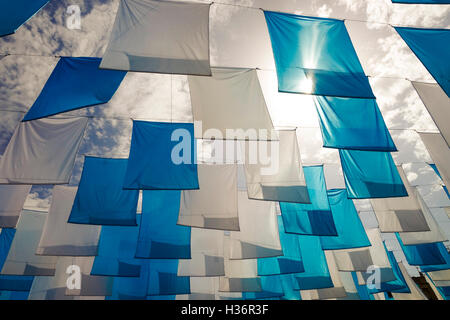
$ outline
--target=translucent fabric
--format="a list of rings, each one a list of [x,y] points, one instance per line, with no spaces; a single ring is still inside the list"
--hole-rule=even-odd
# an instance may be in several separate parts
[[[428,224],[416,195],[417,194],[417,190],[409,185],[406,175],[401,166],[397,166],[398,172],[407,191],[408,197],[371,199],[371,204],[377,217],[380,229],[380,231],[389,233],[396,232],[421,232],[430,230]]]
[[[95,256],[97,253],[99,236],[100,232],[100,227],[96,226],[72,224],[67,222],[71,211],[73,202],[77,191],[77,187],[63,186],[54,186],[52,192],[52,202],[45,223],[36,252],[36,254],[43,255],[66,256]]]
[[[326,186],[323,171],[323,166],[309,166],[303,168],[304,172],[311,204],[290,203],[280,202],[281,215],[284,223],[285,231],[289,233],[312,235],[337,236],[337,232],[328,200]]]
[[[395,29],[414,53],[450,98],[450,62],[448,58],[450,55],[450,30],[446,29],[427,29],[403,27],[395,27]]]
[[[85,107],[106,103],[110,100],[120,85],[126,73],[121,71],[104,70],[98,69],[101,59],[88,57],[61,57],[38,97],[27,113],[24,117],[23,121],[27,121],[41,118]]]
[[[391,251],[386,250],[387,255],[389,259],[390,264],[395,277],[395,280],[380,283],[374,288],[367,286],[369,293],[373,294],[381,292],[392,292],[409,293],[411,292],[407,285],[405,280],[394,255]]]
[[[404,245],[399,236],[397,234],[397,238],[401,246],[401,248],[407,258],[408,264],[418,266],[424,267],[423,271],[427,271],[442,270],[447,269],[450,256],[446,249],[444,244],[440,242],[436,243],[429,243],[414,245]]]
[[[171,123],[138,121],[134,120],[131,145],[127,168],[123,184],[124,189],[156,189],[163,190],[174,189],[178,190],[183,189],[199,189],[198,185],[197,170],[193,124],[185,123]]]
[[[256,69],[224,68],[212,68],[212,77],[188,76],[193,116],[194,120],[198,122],[195,129],[195,137],[207,139],[225,139],[232,140],[236,139],[243,140],[278,140],[277,135],[273,130],[273,126],[259,81]]]
[[[0,228],[15,228],[24,204],[27,197],[31,188],[31,185],[0,185],[0,201],[1,205],[0,212]]]
[[[420,289],[417,286],[408,273],[402,262],[399,262],[398,264],[401,272],[406,282],[406,283],[410,290],[410,293],[399,293],[393,292],[392,295],[395,300],[427,300],[427,299]]]
[[[443,137],[438,133],[419,133],[421,139],[424,143],[440,174],[442,180],[447,188],[450,188],[450,149],[446,143]]]
[[[362,98],[375,98],[363,70],[348,34],[343,20],[339,20],[324,18],[316,18],[276,12],[264,11],[272,45],[278,78],[278,87],[280,92],[299,93],[332,96]]]
[[[374,198],[402,197],[408,195],[390,153],[389,152],[367,151],[348,150],[340,149],[339,153],[347,190],[349,198],[355,199]]]
[[[286,233],[283,223],[283,220],[281,216],[277,216],[279,233],[279,237],[282,249],[282,256],[276,257],[262,258],[257,260],[258,275],[261,276],[276,275],[283,274],[300,273],[305,271],[304,269],[298,236],[295,234]]]
[[[371,244],[369,247],[350,249],[338,250],[333,251],[339,271],[357,271],[366,272],[370,266],[375,265],[382,269],[381,272],[392,272],[390,265],[380,234],[379,229],[368,229],[366,232]],[[382,270],[386,268],[386,271]]]
[[[83,171],[77,192],[70,215],[68,222],[70,223],[100,225],[107,225],[130,226],[136,225],[136,218],[137,206],[139,194],[139,190],[123,190],[122,186],[123,180],[127,166],[128,159],[114,159],[90,157],[86,156],[84,160]]]
[[[32,285],[34,278],[33,276],[0,275],[0,291],[29,291]],[[7,258],[12,243],[17,229],[8,228],[0,229],[0,271],[1,271]]]
[[[93,276],[89,276],[94,258],[92,257],[58,257],[54,276],[50,277],[36,277],[30,292],[30,300],[59,300],[102,299],[106,296],[112,294],[113,278],[109,277]],[[75,275],[79,271],[80,277],[80,289],[69,287],[68,284],[75,284],[70,281],[70,277]]]
[[[180,204],[180,196],[181,192],[177,190],[170,190],[166,191],[158,190],[144,190],[143,195],[143,200],[141,219],[142,219],[139,232],[139,237],[136,250],[136,258],[166,259],[191,259],[191,246],[190,242],[191,236],[191,228],[177,225],[178,216]]]
[[[150,265],[150,261],[146,261],[141,264],[140,275],[136,277],[114,277],[111,295],[105,297],[105,300],[146,300],[147,296],[149,281]]]
[[[189,277],[177,275],[178,264],[178,260],[174,259],[166,259],[164,260],[149,260],[149,274],[147,294],[148,296],[167,295],[190,294],[190,282]]]
[[[375,99],[359,99],[316,96],[314,100],[319,117],[319,122],[321,129],[324,147],[346,149],[373,151],[397,151],[396,147],[387,128],[382,115],[379,109]]]
[[[125,0],[120,2],[115,21],[108,46],[102,60],[100,67],[106,69],[113,69],[143,72],[178,74],[211,75],[209,60],[209,14],[210,4],[205,4],[189,2],[141,0]]]
[[[95,258],[90,275],[125,277],[139,277],[143,261],[135,258],[136,247],[138,239],[139,227],[141,216],[137,215],[138,226],[102,226],[98,247],[98,254]]]
[[[278,130],[279,141],[273,141],[269,142],[263,141],[257,142],[257,150],[254,149],[256,142],[246,142],[242,144],[245,152],[245,161],[244,166],[247,185],[248,197],[252,199],[277,201],[303,203],[310,203],[310,200],[301,163],[301,159],[299,149],[296,132],[295,130]],[[261,159],[261,151],[266,149],[267,157],[273,153],[277,156],[275,159],[272,158],[270,163],[266,163],[265,159]],[[253,159],[256,152],[260,152],[258,159]]]
[[[448,147],[450,147],[450,129],[448,125],[450,121],[450,99],[447,95],[438,84],[417,82],[411,82],[423,102],[429,113],[433,119],[446,142]]]
[[[181,202],[178,220],[178,224],[193,227],[224,230],[239,231],[238,207],[237,184],[237,165],[233,164],[227,165],[211,165],[203,164],[198,166],[199,190],[183,190],[181,196]]]
[[[344,189],[334,189],[330,190],[327,190],[328,198],[333,218],[336,228],[337,236],[321,236],[320,240],[323,250],[331,250],[346,249],[362,247],[366,247],[371,245],[361,221],[355,208],[353,201],[348,198],[347,191]]]
[[[436,285],[437,286],[450,286],[450,269],[446,269],[448,270],[441,270],[429,272],[427,273],[428,275]]]
[[[439,177],[442,181],[442,176],[441,176],[439,171],[436,165],[434,164],[429,164],[429,165]],[[450,200],[450,193],[447,187],[445,185],[441,187],[443,188],[443,189],[447,195],[447,196]]]
[[[230,259],[246,259],[270,257],[280,256],[283,254],[278,231],[277,215],[275,209],[275,203],[267,201],[261,201],[248,199],[247,192],[243,191],[238,191],[238,198],[239,224],[240,231],[230,231],[229,251],[228,255]]]
[[[304,273],[293,274],[297,283],[296,287],[300,290],[320,289],[325,288],[330,288],[334,286],[327,263],[325,252],[322,250],[319,237],[315,236],[299,235],[298,237],[302,254],[302,259],[305,271]]]
[[[14,33],[19,27],[33,16],[43,7],[50,1],[48,0],[38,0],[34,1],[22,0],[17,0],[15,1],[7,1],[3,2],[0,6],[0,36],[8,35]]]
[[[40,237],[47,217],[47,213],[34,211],[24,210],[20,216],[15,234],[1,272],[2,275],[19,275],[42,276],[53,276],[55,272],[55,268],[57,257],[41,256],[35,254],[38,246]]]
[[[419,202],[420,207],[427,224],[429,228],[429,231],[415,232],[403,232],[397,233],[402,240],[405,245],[422,244],[429,243],[440,242],[448,240],[442,233],[440,229],[441,228],[435,219],[433,214],[427,205],[422,197],[419,192],[415,191],[416,198]]]
[[[345,297],[335,298],[330,299],[332,300],[360,300],[359,294],[357,289],[353,280],[352,273],[350,272],[341,272],[340,270],[339,275],[345,291],[346,295]]]
[[[260,299],[279,298],[284,296],[284,292],[282,284],[281,276],[277,275],[271,276],[260,277],[261,285],[261,292],[243,292],[242,296],[244,300],[253,300]]]
[[[181,276],[204,277],[221,276],[225,275],[224,270],[224,231],[198,228],[191,228],[191,259],[187,259],[179,260],[178,269],[178,275]]]
[[[68,184],[72,172],[76,154],[81,143],[88,120],[87,118],[74,118],[67,118],[40,119],[28,122],[21,122],[16,129],[0,161],[0,181],[4,179],[10,184]]]
[[[262,286],[260,277],[257,276],[257,263],[256,259],[236,260],[230,260],[225,257],[225,276],[220,277],[219,291],[226,292],[262,292]]]
[[[328,267],[333,285],[333,287],[327,288],[316,289],[308,290],[301,290],[302,300],[323,300],[328,299],[343,298],[347,296],[343,282],[342,283],[340,273],[338,270],[333,253],[328,250],[325,254]]]

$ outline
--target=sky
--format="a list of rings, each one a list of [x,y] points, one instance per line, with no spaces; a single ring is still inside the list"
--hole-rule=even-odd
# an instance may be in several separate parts
[[[411,184],[417,185],[429,206],[450,206],[439,185],[441,181],[425,163],[432,161],[416,131],[439,132],[409,80],[435,82],[420,62],[390,25],[432,28],[450,28],[450,5],[416,5],[394,4],[387,0],[220,0],[211,6],[210,21],[210,41],[211,65],[217,67],[238,67],[257,68],[262,89],[275,127],[298,127],[297,132],[303,165],[325,163],[328,187],[344,187],[337,150],[323,148],[317,115],[310,95],[278,93],[274,61],[268,32],[263,13],[259,8],[298,14],[343,19],[365,72],[368,76],[382,114],[399,151],[393,154],[395,162],[403,165]],[[58,60],[55,56],[80,56],[101,57],[106,48],[118,6],[120,0],[53,0],[12,35],[0,38],[0,55],[8,53],[12,55],[0,59],[0,155],[3,153],[16,126],[37,97]],[[132,120],[193,122],[186,76],[139,73],[128,73],[114,97],[107,104],[69,112],[70,115],[93,115],[89,122],[76,162],[70,185],[77,185],[81,174],[84,155],[127,158],[131,139]],[[33,186],[25,204],[27,208],[48,210],[51,200],[51,186]],[[67,9],[71,5],[78,5],[81,10],[81,30],[73,30],[66,28]],[[360,201],[355,204],[364,218],[364,222],[370,227],[374,224],[367,201]]]

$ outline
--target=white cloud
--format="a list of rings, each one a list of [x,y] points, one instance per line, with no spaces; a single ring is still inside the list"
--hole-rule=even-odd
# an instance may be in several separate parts
[[[333,9],[325,4],[321,6],[320,6],[317,11],[317,15],[320,17],[330,17],[330,16],[333,11]]]

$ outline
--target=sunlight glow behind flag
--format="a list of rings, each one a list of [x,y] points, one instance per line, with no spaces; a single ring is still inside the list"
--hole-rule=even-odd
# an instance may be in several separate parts
[[[331,96],[362,98],[375,98],[368,81],[365,75],[343,21],[334,19],[309,17],[277,12],[264,11],[272,45],[278,78],[278,87],[280,92],[297,93]]]

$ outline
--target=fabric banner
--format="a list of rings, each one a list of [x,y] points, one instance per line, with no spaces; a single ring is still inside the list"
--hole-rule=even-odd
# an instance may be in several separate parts
[[[225,275],[224,270],[224,231],[219,230],[195,228],[191,228],[191,259],[187,259],[179,260],[178,269],[178,275],[181,276],[204,277],[223,276]]]
[[[333,283],[327,263],[325,252],[322,250],[319,237],[315,236],[299,235],[298,237],[302,254],[302,259],[305,271],[306,272],[295,274],[293,275],[297,283],[296,286],[298,290],[304,290],[328,288],[333,287]]]
[[[446,269],[448,270],[443,270],[428,272],[428,274],[431,278],[436,284],[438,286],[450,286],[450,269]],[[440,285],[444,283],[442,282],[448,282],[444,285]]]
[[[390,292],[407,293],[411,292],[399,267],[394,254],[390,251],[386,250],[387,255],[394,275],[396,280],[386,281],[386,282],[382,280],[378,283],[373,284],[372,282],[369,286],[368,281],[364,281],[369,292],[369,293],[373,294],[383,292]]]
[[[68,222],[70,223],[100,225],[108,225],[131,226],[136,225],[136,219],[137,205],[139,194],[139,190],[122,190],[123,179],[127,166],[128,159],[113,159],[90,157],[86,156],[84,160],[83,171],[77,192],[70,215]]]
[[[257,260],[258,276],[264,276],[284,274],[300,273],[305,271],[302,260],[301,251],[299,240],[297,234],[286,233],[283,223],[283,220],[281,216],[277,216],[279,235],[279,237],[282,249],[282,256],[276,257],[262,258]]]
[[[164,190],[173,189],[199,189],[198,183],[194,133],[193,124],[187,123],[171,123],[138,121],[134,120],[131,145],[127,168],[123,184],[124,189],[160,189]],[[149,150],[153,151],[149,157]]]
[[[178,265],[178,260],[174,259],[154,260],[149,260],[149,274],[147,296],[164,295],[191,294],[189,277],[177,275]]]
[[[58,257],[54,276],[50,277],[35,277],[30,293],[29,300],[93,300],[103,300],[105,296],[112,294],[113,278],[109,277],[93,276],[89,275],[94,258],[92,257]],[[70,275],[67,271],[75,272],[71,266],[78,266],[81,274],[80,285],[80,289],[69,289],[67,285],[67,280]]]
[[[139,237],[136,250],[136,258],[166,259],[191,259],[191,247],[190,243],[191,235],[191,228],[177,225],[178,216],[180,204],[180,196],[181,192],[177,190],[159,191],[161,190],[144,190],[143,194],[141,222],[139,233]]]
[[[0,180],[5,179],[11,184],[68,184],[74,164],[76,154],[81,143],[88,120],[87,118],[75,118],[66,118],[40,119],[28,122],[21,122],[16,129],[0,161]]]
[[[210,4],[204,4],[188,2],[141,0],[125,0],[120,2],[109,43],[99,68],[144,72],[178,74],[211,75],[209,51],[209,18]]]
[[[130,277],[139,277],[143,261],[135,258],[141,215],[137,215],[138,226],[102,226],[98,246],[98,255],[95,257],[91,272],[91,275],[100,276]]]
[[[402,232],[398,234],[402,241],[406,245],[421,244],[437,242],[442,242],[448,240],[442,233],[440,229],[440,226],[435,219],[433,214],[427,205],[422,197],[419,192],[415,191],[415,194],[420,206],[422,212],[427,224],[429,228],[429,231],[417,232]]]
[[[360,300],[359,294],[357,289],[353,280],[352,273],[350,272],[345,272],[339,271],[339,275],[345,291],[346,295],[345,297],[334,298],[328,299],[331,300]]]
[[[328,199],[326,185],[323,172],[323,166],[308,166],[303,168],[310,198],[312,203],[307,204],[280,202],[281,215],[284,223],[285,231],[289,233],[312,235],[337,236],[337,232]]]
[[[256,69],[222,68],[212,68],[212,77],[188,76],[193,116],[194,120],[201,122],[195,129],[195,138],[213,139],[244,140],[278,140],[277,134],[273,130],[273,126],[259,81]]]
[[[243,300],[269,299],[280,298],[284,296],[284,292],[282,284],[281,276],[277,275],[271,276],[260,277],[261,285],[261,292],[243,292],[242,296]]]
[[[211,165],[203,164],[198,166],[199,190],[183,190],[181,196],[181,201],[178,224],[188,226],[201,228],[214,229],[235,231],[239,231],[237,184],[237,164],[223,165]]]
[[[351,272],[352,277],[360,300],[385,300],[384,295],[381,293],[370,294],[370,293],[366,285],[362,285],[358,284],[357,273],[355,272]]]
[[[345,288],[341,280],[340,273],[338,270],[333,253],[328,250],[325,254],[326,259],[332,282],[333,282],[333,287],[329,288],[316,289],[310,290],[301,290],[302,300],[321,300],[337,298],[343,298],[347,296]]]
[[[279,299],[282,300],[301,300],[301,297],[297,282],[294,275],[292,274],[286,274],[282,275],[274,276],[279,279],[283,290],[283,294],[285,294]]]
[[[278,79],[278,87],[280,92],[311,94],[317,95],[362,98],[375,98],[358,58],[347,31],[343,20],[308,17],[285,13],[265,11],[264,13],[269,31],[276,67]]]
[[[434,164],[428,164],[434,171],[439,178],[441,182],[442,181],[442,177],[436,165]],[[446,194],[448,199],[450,199],[450,193],[448,189],[444,184],[442,187]]]
[[[427,299],[420,289],[419,289],[415,283],[409,275],[406,269],[403,264],[404,263],[399,262],[398,265],[401,272],[405,280],[407,285],[410,290],[410,293],[399,293],[393,292],[392,295],[395,300],[427,300]]]
[[[0,275],[0,292],[11,290],[12,291],[29,291],[32,285],[34,278],[33,276]],[[17,229],[8,228],[0,229],[0,272],[3,267],[6,260]]]
[[[66,287],[65,294],[67,296],[75,296],[101,297],[111,295],[114,278],[111,277],[95,276],[90,275],[94,261],[94,257],[69,257],[65,258],[59,257],[57,258],[63,260],[64,268],[58,268],[55,277],[56,279],[60,274],[64,289]],[[75,289],[67,288],[67,276],[68,278],[67,270],[68,266],[72,266],[74,265],[80,267],[81,275],[81,285],[80,289]]]
[[[448,58],[450,55],[450,30],[446,29],[427,29],[403,27],[395,27],[395,29],[413,52],[422,63],[450,98],[450,62]]]
[[[421,139],[424,143],[431,157],[435,164],[446,187],[450,189],[450,149],[446,143],[443,137],[438,133],[419,133]]]
[[[408,195],[407,197],[372,199],[370,201],[378,220],[380,231],[389,233],[396,232],[421,232],[430,230],[416,195],[416,189],[410,186],[407,178],[402,166],[397,166],[398,172],[407,191]]]
[[[0,291],[0,300],[12,300],[21,301],[28,300],[29,295],[29,291],[2,291],[4,290]]]
[[[176,300],[214,300],[218,299],[219,279],[218,277],[190,277],[190,285],[191,293],[188,295],[177,295]]]
[[[417,92],[426,108],[433,119],[438,128],[446,142],[448,147],[450,147],[450,129],[448,125],[450,122],[450,99],[447,95],[438,84],[430,83],[414,82],[413,80],[412,84]]]
[[[348,199],[347,191],[344,189],[334,189],[327,191],[329,203],[332,212],[333,220],[336,226],[337,236],[321,236],[320,240],[323,250],[329,250],[348,249],[362,247],[366,247],[371,245],[359,216],[352,200]]]
[[[23,210],[21,214],[17,225],[17,229],[5,262],[1,271],[1,275],[19,275],[42,276],[53,276],[55,272],[55,266],[57,261],[57,257],[45,256],[40,256],[35,254],[38,246],[40,237],[46,220],[47,213],[35,211]]]
[[[72,224],[67,222],[70,214],[77,190],[77,187],[63,186],[55,186],[52,191],[52,201],[37,249],[35,253],[41,255],[64,256],[95,256],[97,253],[99,236],[100,232],[100,227],[96,226]]]
[[[33,1],[23,0],[17,0],[12,2],[8,1],[2,2],[0,6],[0,37],[3,36],[15,33],[18,28],[38,12],[42,8],[50,1],[48,0],[37,0]]]
[[[136,277],[113,277],[114,281],[113,282],[112,291],[111,295],[105,297],[105,300],[147,300],[147,295],[149,283],[150,263],[150,259],[141,264],[140,275]]]
[[[21,212],[26,199],[30,191],[31,187],[30,185],[0,185],[0,201],[1,205],[0,212],[0,228],[16,228],[20,213]]]
[[[319,117],[319,122],[321,129],[324,147],[333,148],[374,151],[397,151],[396,147],[387,128],[382,115],[379,109],[375,99],[358,99],[316,96],[314,100]]]
[[[376,198],[401,197],[408,195],[407,191],[403,184],[400,176],[395,165],[390,152],[364,151],[339,149],[339,153],[347,190],[349,198],[355,199]]]
[[[272,257],[280,256],[283,254],[278,231],[277,217],[275,209],[275,202],[261,201],[248,199],[247,192],[243,191],[238,191],[238,198],[239,224],[240,231],[230,231],[229,251],[226,255],[231,259],[246,259]]]
[[[85,107],[106,103],[110,100],[120,85],[127,72],[108,70],[102,70],[98,68],[101,60],[100,58],[82,57],[61,57],[38,97],[25,116],[23,121],[27,121],[41,118]]]
[[[311,203],[306,185],[300,157],[299,147],[295,130],[278,130],[279,141],[264,142],[248,142],[242,143],[245,154],[245,160],[244,167],[248,193],[248,197],[252,199],[302,203]],[[266,150],[268,156],[274,153],[275,159],[272,156],[269,164],[264,163],[263,159],[254,160],[255,153],[262,150]],[[253,149],[257,143],[257,150]]]
[[[406,257],[409,264],[415,266],[420,266],[423,271],[429,271],[442,270],[449,269],[450,255],[447,250],[444,244],[440,242],[436,243],[428,243],[413,245],[404,245],[401,239],[397,233],[397,238],[401,246],[401,248]]]
[[[340,250],[333,251],[339,271],[357,271],[366,272],[370,266],[376,265],[384,272],[393,274],[380,234],[379,229],[370,229],[366,230],[367,235],[371,243],[370,247]],[[386,272],[382,270],[386,268]],[[392,276],[391,279],[395,279]]]
[[[231,260],[225,257],[225,276],[220,277],[220,282],[219,291],[226,292],[262,292],[262,286],[260,277],[258,277],[257,272],[257,259]],[[227,246],[225,243],[225,249]]]

